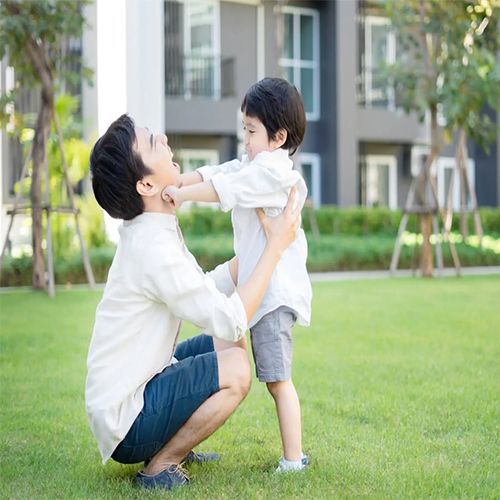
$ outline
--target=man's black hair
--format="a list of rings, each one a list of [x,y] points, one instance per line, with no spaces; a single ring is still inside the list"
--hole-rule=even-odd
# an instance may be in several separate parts
[[[90,155],[89,168],[95,197],[100,206],[113,218],[129,220],[144,212],[144,203],[136,188],[136,184],[146,176],[153,173],[143,162],[139,154],[133,149],[137,141],[134,121],[125,113],[111,124],[107,131],[95,144]]]
[[[254,118],[258,119],[266,128],[269,140],[275,140],[277,132],[281,129],[287,130],[287,139],[281,148],[289,150],[290,154],[294,154],[304,138],[306,126],[305,108],[300,94],[296,87],[284,79],[280,78],[264,78],[250,88],[243,100],[241,111]]]

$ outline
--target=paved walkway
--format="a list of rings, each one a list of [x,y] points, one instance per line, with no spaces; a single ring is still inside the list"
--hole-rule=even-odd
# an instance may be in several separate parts
[[[405,278],[412,277],[412,270],[397,270],[392,276],[389,270],[361,271],[328,272],[320,273],[311,273],[310,278],[312,282],[343,281],[356,280],[387,279],[390,278]],[[466,267],[462,268],[462,276],[479,275],[495,275],[500,274],[500,266],[487,266],[481,267]],[[451,277],[456,276],[455,268],[445,268],[443,271],[443,277]],[[433,276],[438,277],[436,269]],[[417,272],[418,277],[421,273]]]
[[[311,282],[332,282],[358,280],[386,279],[395,278],[405,278],[412,277],[412,270],[398,270],[392,276],[389,270],[376,270],[374,271],[354,271],[310,273]],[[468,267],[462,268],[462,276],[483,275],[500,275],[500,266],[487,266],[481,267]],[[56,285],[56,291],[73,290],[89,290],[88,284],[76,284],[71,286],[61,285]],[[31,287],[0,287],[0,293],[24,292],[31,291]],[[444,268],[443,277],[451,277],[456,276],[455,268]],[[104,284],[96,284],[96,290],[104,290]],[[436,269],[435,276],[438,277]]]

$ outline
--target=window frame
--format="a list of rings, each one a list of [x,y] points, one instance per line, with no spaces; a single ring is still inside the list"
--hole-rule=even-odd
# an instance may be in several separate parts
[[[445,191],[445,171],[448,169],[457,169],[455,176],[452,197],[452,207],[453,211],[460,211],[461,207],[460,193],[461,181],[459,171],[456,165],[456,161],[454,157],[439,157],[437,160],[437,164],[436,168],[437,172],[437,183],[439,203],[441,207],[446,207],[445,203],[447,194]],[[468,158],[467,163],[468,172],[471,183],[473,189],[475,189],[475,162],[473,158]],[[472,206],[470,198],[470,193],[468,193],[468,186],[466,186],[466,197],[469,198],[467,205],[470,209]]]
[[[220,152],[216,149],[200,149],[182,148],[175,151],[175,156],[182,159],[182,167],[181,174],[193,172],[196,171],[193,169],[185,170],[184,167],[185,162],[191,160],[196,160],[205,159],[210,160],[203,165],[218,165],[220,162]],[[182,211],[189,211],[193,205],[200,207],[209,207],[215,210],[219,208],[219,204],[200,202],[188,202],[183,203],[180,209]]]
[[[369,208],[373,208],[374,204],[373,197],[370,193],[370,184],[369,180],[370,176],[369,171],[377,167],[378,164],[388,164],[389,168],[389,182],[388,191],[389,195],[388,206],[391,210],[396,210],[398,207],[398,187],[397,170],[398,164],[396,155],[366,155],[365,159],[366,169],[366,206]]]
[[[373,93],[372,84],[373,80],[372,43],[372,39],[371,35],[373,26],[390,26],[391,22],[389,18],[383,16],[367,15],[365,19],[364,64],[365,82],[365,107],[368,109],[377,109],[379,106],[373,106]],[[387,64],[395,64],[397,54],[396,47],[396,34],[394,30],[390,30],[387,35],[387,55],[386,60]],[[395,89],[389,85],[387,88],[387,109],[390,111],[396,111],[396,102]]]
[[[288,58],[280,57],[278,61],[279,66],[285,68],[293,68],[294,76],[294,83],[301,92],[301,86],[295,82],[301,82],[300,69],[313,69],[313,110],[310,112],[306,111],[306,119],[309,121],[318,121],[320,118],[320,20],[319,11],[315,9],[290,6],[283,6],[281,10],[281,20],[283,20],[283,14],[291,14],[293,18],[294,33],[293,34],[293,58]],[[300,15],[311,16],[313,20],[313,61],[307,61],[300,59]]]
[[[313,207],[318,210],[321,206],[321,155],[317,153],[300,152],[297,155],[294,163],[300,168],[296,168],[304,178],[302,164],[311,164],[312,168],[311,177],[313,196],[310,195],[309,186],[308,187],[308,199],[312,199]]]
[[[175,151],[175,156],[181,158],[183,163],[187,160],[195,160],[208,159],[211,161],[204,165],[218,165],[220,157],[218,149],[199,149],[183,148]],[[195,170],[187,170],[180,173],[187,173],[192,172]]]

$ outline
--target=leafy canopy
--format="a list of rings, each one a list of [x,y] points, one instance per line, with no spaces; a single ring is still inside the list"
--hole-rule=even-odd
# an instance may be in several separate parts
[[[483,146],[495,139],[496,126],[485,111],[485,106],[500,110],[500,66],[497,56],[500,49],[500,0],[387,0],[385,6],[398,40],[399,56],[394,64],[387,68],[386,74],[395,88],[399,103],[407,113],[416,111],[422,121],[428,110],[439,110],[445,119],[444,136],[448,141],[457,129],[463,128],[467,135]]]

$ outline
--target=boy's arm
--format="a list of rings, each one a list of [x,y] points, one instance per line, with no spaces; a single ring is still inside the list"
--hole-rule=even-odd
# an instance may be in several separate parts
[[[173,186],[167,186],[162,193],[162,198],[166,201],[171,203],[176,210],[186,201],[219,203],[219,197],[216,192],[213,185],[210,181],[207,181],[179,188]]]
[[[297,201],[303,204],[307,196],[307,187],[301,175],[295,170],[284,172],[275,169],[271,169],[258,165],[253,165],[235,173],[226,175],[217,175],[212,177],[211,181],[219,198],[222,211],[229,211],[236,205],[246,208],[256,208],[260,207],[275,208],[284,208],[288,199],[288,193],[294,185],[297,189]]]
[[[182,174],[181,175],[180,177],[182,186],[187,186],[203,182],[203,178],[202,175],[197,171],[193,171],[195,172],[190,172]]]
[[[220,173],[225,174],[229,174],[237,172],[242,169],[242,162],[237,159],[235,159],[219,165],[204,166],[197,169],[197,171],[203,179],[203,181],[207,181],[211,179],[215,175]]]

